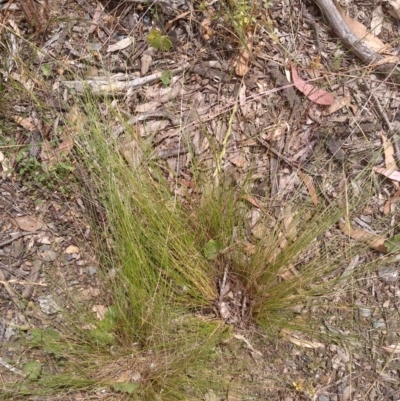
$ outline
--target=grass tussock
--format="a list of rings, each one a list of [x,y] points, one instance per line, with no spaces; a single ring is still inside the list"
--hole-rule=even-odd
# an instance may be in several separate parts
[[[105,288],[109,295],[107,309],[101,321],[71,298],[72,312],[63,312],[64,322],[53,332],[30,333],[28,344],[31,348],[43,350],[54,359],[57,369],[49,369],[33,381],[25,381],[5,387],[4,398],[12,399],[16,394],[45,396],[82,390],[89,391],[104,389],[124,397],[142,400],[158,400],[201,399],[209,389],[221,390],[228,379],[222,375],[216,380],[215,362],[219,346],[230,339],[236,327],[244,330],[254,326],[264,334],[279,334],[284,327],[318,334],[319,317],[310,315],[298,320],[299,308],[335,291],[341,279],[341,272],[360,245],[350,241],[337,245],[341,235],[332,238],[337,221],[366,203],[372,190],[367,168],[356,177],[351,188],[338,182],[331,183],[336,189],[336,197],[323,196],[325,189],[322,185],[319,191],[321,201],[315,206],[303,186],[288,200],[265,200],[255,227],[249,222],[254,209],[250,200],[251,176],[239,187],[231,187],[222,172],[217,180],[210,172],[201,173],[194,158],[191,172],[196,190],[189,196],[178,197],[168,179],[177,175],[158,164],[134,132],[127,129],[124,140],[133,144],[130,158],[123,152],[121,138],[113,138],[112,120],[117,120],[124,125],[123,118],[108,105],[109,116],[105,117],[92,97],[88,96],[83,102],[77,101],[77,123],[65,122],[74,133],[77,167],[89,202],[100,207],[105,216],[103,226],[94,221],[93,231],[97,236],[97,249],[102,259]],[[226,300],[229,292],[233,294],[230,306]],[[220,155],[216,154],[213,168],[217,165]],[[229,378],[229,367],[223,367],[224,372]],[[328,241],[325,236],[329,230],[333,230]]]
[[[113,139],[109,118],[103,118],[93,99],[79,105],[80,126],[71,125],[76,140],[78,166],[89,200],[99,205],[105,215],[105,226],[93,226],[104,267],[104,283],[110,294],[110,303],[102,320],[97,321],[90,312],[75,303],[75,312],[64,315],[67,323],[58,328],[63,335],[50,335],[45,329],[39,342],[31,341],[31,347],[43,349],[64,365],[61,372],[47,372],[34,382],[17,385],[19,393],[43,395],[67,391],[107,388],[136,399],[184,399],[189,396],[199,396],[212,387],[218,388],[224,380],[213,382],[216,347],[231,338],[234,327],[260,327],[267,333],[278,334],[284,327],[316,333],[318,319],[308,315],[306,319],[296,319],[298,308],[334,290],[341,270],[354,251],[348,243],[346,253],[336,252],[328,245],[324,246],[323,236],[348,211],[364,203],[366,190],[360,198],[349,190],[329,203],[313,205],[306,192],[301,191],[276,212],[276,202],[261,209],[257,233],[249,225],[249,215],[252,210],[248,180],[239,188],[229,186],[221,175],[218,180],[193,170],[193,177],[197,177],[195,195],[182,200],[175,195],[158,164],[144,153],[133,167],[121,150],[121,139]],[[235,319],[223,315],[224,280],[236,297],[242,297],[238,305],[242,312]],[[360,174],[356,181],[364,188],[369,186],[368,175]],[[134,133],[128,138],[140,144]],[[7,394],[15,394],[15,386]]]

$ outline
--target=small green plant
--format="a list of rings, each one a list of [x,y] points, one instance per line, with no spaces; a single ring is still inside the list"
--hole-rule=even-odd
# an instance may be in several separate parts
[[[68,192],[69,184],[69,180],[74,178],[70,175],[75,169],[73,165],[67,161],[60,161],[54,164],[44,167],[42,163],[35,157],[29,156],[28,148],[23,148],[18,154],[16,158],[18,173],[25,183],[29,185],[30,183],[41,186],[50,190],[53,190],[56,186],[60,192]]]
[[[40,377],[42,368],[42,364],[36,361],[28,361],[24,366],[24,372],[29,380],[36,380]]]
[[[221,16],[224,20],[225,26],[230,27],[234,32],[239,40],[245,42],[246,40],[246,33],[250,30],[254,23],[254,5],[247,0],[242,0],[234,1],[228,0],[222,3],[222,8],[225,13]]]
[[[147,38],[148,43],[153,47],[158,50],[164,51],[169,51],[172,47],[172,42],[170,38],[166,35],[162,35],[159,31],[155,30],[151,30],[148,35]]]
[[[171,80],[173,76],[172,72],[170,70],[166,70],[165,72],[164,70],[160,78],[164,86],[169,86],[171,82]]]
[[[51,76],[52,72],[52,68],[50,64],[42,64],[41,66],[41,70],[44,77],[48,77]]]

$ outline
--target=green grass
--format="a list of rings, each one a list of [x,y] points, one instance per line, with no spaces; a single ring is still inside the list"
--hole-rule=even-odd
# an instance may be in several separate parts
[[[337,189],[337,197],[324,196],[326,181],[318,188],[319,205],[315,206],[302,185],[287,199],[278,199],[280,210],[276,208],[276,199],[262,199],[257,236],[250,225],[249,213],[254,209],[250,202],[252,179],[250,172],[241,186],[231,186],[220,164],[227,147],[214,145],[212,168],[204,172],[194,154],[190,170],[195,190],[182,199],[175,194],[165,168],[151,158],[147,146],[128,128],[124,138],[112,138],[112,123],[115,119],[127,126],[121,115],[106,102],[88,95],[84,99],[75,99],[80,125],[65,121],[75,136],[75,165],[86,199],[101,206],[105,216],[103,225],[93,219],[92,233],[96,236],[96,251],[101,261],[104,292],[108,297],[107,310],[103,320],[97,320],[89,308],[80,304],[69,294],[69,309],[62,312],[63,322],[52,331],[48,328],[27,330],[26,345],[31,352],[49,363],[35,380],[4,384],[2,397],[12,399],[17,395],[58,396],[79,390],[90,392],[104,389],[115,397],[142,400],[202,399],[211,388],[220,394],[226,392],[232,372],[237,373],[238,366],[224,366],[221,362],[221,349],[232,340],[238,325],[246,333],[255,330],[270,341],[284,329],[312,334],[313,338],[325,335],[320,329],[321,318],[318,314],[299,318],[299,309],[311,304],[317,306],[342,284],[340,274],[356,252],[366,247],[344,237],[335,227],[340,218],[362,208],[373,191],[369,166],[352,180],[363,190],[358,191],[346,186],[339,190],[338,180],[328,183]],[[247,296],[243,319],[235,325],[228,324],[218,315],[221,286],[225,276],[235,292]],[[249,23],[243,12],[251,12],[241,1],[237,10],[231,8],[236,30],[245,32]],[[136,162],[132,165],[121,150],[122,139],[135,142]],[[109,106],[109,115],[102,114],[98,103]],[[326,341],[345,341],[340,335],[330,340],[326,335]],[[243,392],[256,384],[248,382],[243,385]],[[243,364],[241,373],[245,376],[248,365]],[[176,172],[168,171],[168,175],[177,179]],[[40,101],[34,96],[35,105]]]
[[[57,394],[61,391],[108,389],[139,400],[168,400],[199,396],[214,387],[218,391],[227,386],[223,379],[213,383],[217,347],[232,338],[234,326],[224,323],[214,312],[219,298],[220,284],[226,271],[231,282],[237,282],[248,298],[245,326],[262,328],[266,335],[275,336],[284,328],[312,333],[318,337],[320,317],[309,317],[305,320],[297,319],[295,309],[326,295],[335,288],[341,270],[354,251],[349,243],[346,253],[334,253],[322,245],[321,237],[345,214],[345,208],[353,209],[366,201],[367,190],[360,199],[348,192],[353,201],[345,206],[343,194],[330,204],[322,202],[315,207],[306,193],[299,193],[286,201],[278,219],[269,207],[265,208],[260,221],[262,231],[256,237],[249,232],[247,217],[252,205],[246,201],[251,183],[251,176],[241,188],[225,185],[223,171],[217,182],[210,172],[203,174],[193,170],[197,194],[182,202],[175,196],[157,163],[144,155],[133,169],[121,153],[120,139],[112,139],[110,117],[102,118],[92,97],[79,104],[82,124],[78,133],[75,129],[78,171],[85,171],[81,178],[88,198],[103,205],[107,224],[101,227],[95,221],[92,231],[97,235],[98,251],[102,256],[104,283],[111,295],[108,310],[103,320],[97,321],[91,312],[71,300],[71,312],[65,312],[66,324],[58,328],[61,335],[39,337],[31,331],[28,344],[32,349],[40,349],[51,355],[56,365],[63,361],[60,374],[44,370],[42,376],[31,383],[22,383],[18,391],[35,394]],[[365,189],[368,184],[368,173],[356,179]],[[132,133],[131,139],[140,142]]]

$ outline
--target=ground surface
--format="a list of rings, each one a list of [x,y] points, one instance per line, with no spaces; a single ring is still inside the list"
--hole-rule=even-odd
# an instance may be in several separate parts
[[[27,329],[63,323],[58,309],[68,307],[71,297],[99,311],[108,301],[108,293],[102,286],[99,271],[99,256],[91,228],[92,211],[75,177],[74,144],[57,129],[57,115],[74,117],[69,108],[69,90],[80,90],[73,81],[92,80],[132,80],[161,73],[144,85],[123,89],[115,101],[143,139],[145,156],[157,159],[164,170],[172,188],[184,203],[196,190],[188,167],[194,152],[200,170],[216,175],[223,170],[237,186],[250,181],[254,212],[249,218],[249,230],[257,236],[257,210],[274,198],[276,220],[291,213],[284,207],[288,198],[313,196],[314,188],[303,186],[312,176],[326,195],[334,197],[334,184],[344,178],[349,186],[357,187],[357,173],[370,165],[374,194],[357,217],[359,228],[391,237],[398,233],[398,184],[372,173],[372,166],[384,166],[395,152],[384,153],[382,134],[393,138],[399,116],[400,92],[390,78],[382,80],[340,45],[312,2],[278,1],[255,4],[252,55],[245,76],[235,75],[235,59],[249,36],[239,39],[226,19],[240,18],[223,10],[219,2],[193,4],[182,1],[170,8],[162,2],[150,9],[140,2],[111,2],[102,5],[93,1],[50,1],[47,9],[32,1],[36,8],[23,7],[15,0],[9,11],[3,10],[4,55],[14,55],[2,65],[4,88],[1,147],[2,156],[0,250],[1,350],[0,380],[7,381],[25,374],[20,367],[33,358],[51,366],[50,357],[33,353],[16,342]],[[306,320],[309,313],[321,312],[321,330],[365,339],[346,346],[339,340],[326,343],[289,335],[272,342],[255,328],[249,331],[238,329],[235,339],[217,349],[216,377],[224,375],[226,365],[238,367],[223,379],[230,383],[226,394],[209,393],[200,397],[209,400],[267,399],[272,400],[400,400],[398,352],[399,314],[398,266],[392,259],[352,283],[350,294],[338,287],[336,297],[322,298],[318,307],[306,305],[300,316]],[[314,79],[346,105],[331,114],[295,89],[287,80],[292,62],[303,79]],[[385,13],[380,37],[389,44],[398,36],[398,20],[390,14],[390,2],[382,2]],[[172,39],[173,47],[165,52],[150,47],[146,36],[152,27],[163,28]],[[361,4],[349,3],[351,15],[369,27],[377,3],[366,1]],[[371,248],[348,257],[340,268],[354,268],[383,256]],[[116,121],[113,135],[120,135],[127,163],[135,166],[142,155],[123,139],[126,128]],[[343,233],[343,244],[329,241],[340,232],[338,226],[325,234],[318,244],[331,252],[335,248],[345,255],[348,238]],[[69,392],[58,399],[118,399],[106,390],[95,393]],[[30,89],[47,108],[38,110],[34,98],[16,97],[10,81]],[[43,53],[32,54],[23,40],[33,41]],[[52,155],[45,145],[56,138],[59,144]],[[241,382],[254,383],[254,387],[242,394]],[[354,308],[330,308],[350,301]],[[94,211],[102,226],[101,205]],[[223,155],[216,165],[214,154]],[[65,71],[54,60],[63,61]],[[102,94],[114,92],[107,86]]]

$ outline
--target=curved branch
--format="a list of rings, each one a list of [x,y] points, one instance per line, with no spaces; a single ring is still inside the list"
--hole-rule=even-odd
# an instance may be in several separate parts
[[[342,41],[344,45],[348,48],[359,58],[364,62],[368,64],[375,64],[385,58],[374,51],[363,41],[356,37],[344,21],[332,0],[314,0],[322,12],[324,16],[335,33]],[[386,74],[391,74],[396,68],[398,64],[389,63],[376,66],[375,71]],[[394,78],[399,82],[400,78],[398,71]]]

